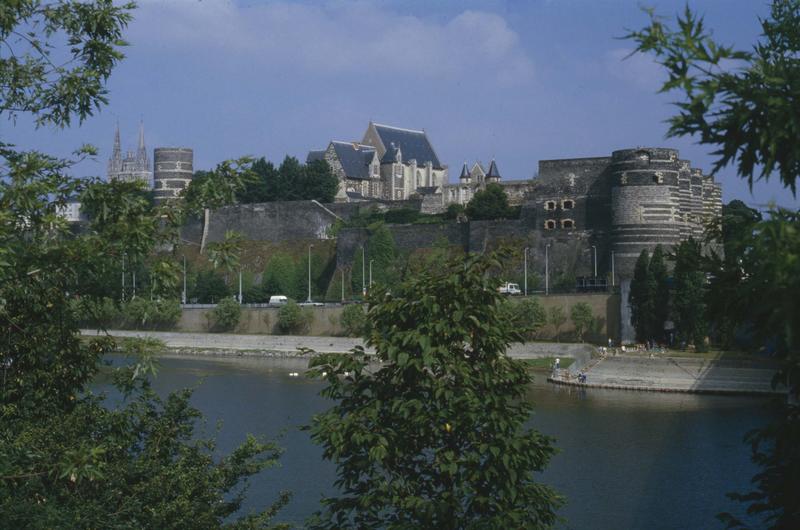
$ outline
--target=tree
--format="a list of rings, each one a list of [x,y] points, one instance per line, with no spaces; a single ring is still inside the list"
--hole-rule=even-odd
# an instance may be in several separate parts
[[[567,318],[563,307],[559,306],[554,306],[549,309],[548,316],[548,323],[553,326],[556,339],[560,342],[560,330],[562,326],[566,323]]]
[[[240,264],[240,256],[242,249],[243,238],[242,234],[231,230],[227,230],[223,241],[218,242],[214,242],[208,245],[208,256],[214,268],[222,267],[226,271],[225,280],[228,285],[228,275],[238,269]]]
[[[237,192],[243,188],[245,182],[252,179],[252,160],[246,156],[238,159],[225,161],[217,165],[213,171],[203,172],[197,171],[185,192],[184,198],[188,212],[196,213],[203,212],[203,232],[201,242],[201,253],[205,251],[212,210],[235,203]]]
[[[198,271],[194,284],[194,288],[191,292],[190,299],[196,299],[198,303],[215,303],[230,295],[231,291],[223,277],[212,270]]]
[[[213,325],[213,329],[219,331],[232,331],[238,324],[241,317],[241,305],[231,297],[225,297],[217,303],[216,307],[212,310]]]
[[[386,285],[396,275],[395,262],[397,252],[393,236],[387,226],[382,221],[369,226],[370,235],[367,241],[367,274],[369,274],[369,262],[373,262],[372,269],[372,282]]]
[[[717,44],[704,24],[688,7],[674,31],[652,12],[649,26],[628,35],[637,43],[637,51],[653,54],[669,73],[669,79],[662,87],[663,92],[678,90],[685,98],[677,103],[681,113],[671,119],[670,136],[699,135],[700,143],[712,146],[718,156],[714,171],[735,163],[739,174],[751,184],[754,180],[776,176],[794,195],[800,170],[800,147],[796,117],[800,114],[800,100],[797,96],[800,67],[800,2],[796,0],[773,0],[769,15],[761,20],[762,36],[751,51],[739,51]],[[751,324],[755,337],[763,348],[778,341],[776,351],[786,360],[777,380],[786,382],[795,403],[783,403],[779,420],[749,435],[754,461],[763,468],[754,478],[755,491],[733,497],[750,504],[747,512],[763,517],[763,524],[776,528],[800,528],[800,513],[796,499],[800,496],[800,410],[796,403],[800,390],[800,345],[795,330],[800,329],[797,264],[798,213],[774,208],[768,220],[756,222],[752,233],[741,239],[747,252],[735,253],[742,263],[729,263],[712,252],[710,263],[712,304],[724,310],[726,330],[735,325]],[[721,514],[730,529],[745,526],[730,514]]]
[[[297,183],[297,194],[301,199],[314,200],[325,203],[333,202],[339,187],[339,180],[333,172],[327,162],[323,160],[317,160],[305,165],[301,173],[301,177]]]
[[[489,257],[473,256],[424,273],[392,286],[392,292],[376,288],[370,296],[369,322],[372,328],[367,340],[382,364],[373,367],[360,347],[347,354],[320,354],[310,362],[311,374],[327,380],[323,395],[337,402],[331,409],[314,417],[311,427],[312,439],[322,446],[324,457],[336,463],[340,495],[323,499],[323,509],[310,526],[314,528],[541,528],[554,524],[560,499],[551,488],[534,481],[534,473],[542,471],[554,451],[550,439],[527,427],[532,406],[523,398],[531,379],[522,363],[504,355],[509,344],[522,338],[500,315],[498,308],[502,300],[487,272],[500,263]]]
[[[547,324],[547,313],[538,299],[531,297],[518,302],[513,301],[507,297],[500,305],[500,310],[502,318],[508,321],[525,339],[530,340],[535,338],[543,326]]]
[[[577,337],[578,337],[582,343],[584,340],[584,334],[591,329],[594,321],[595,320],[590,306],[584,302],[578,302],[570,309],[570,316],[574,326]]]
[[[499,219],[509,217],[510,213],[507,196],[501,185],[494,183],[489,183],[486,188],[475,193],[475,194],[466,206],[466,214],[470,220],[484,220]]]
[[[301,333],[306,331],[313,318],[313,314],[308,311],[304,311],[295,301],[289,299],[289,302],[281,307],[278,312],[277,323],[278,329],[283,333]]]
[[[653,279],[650,268],[650,260],[648,250],[642,250],[634,268],[634,274],[631,281],[628,302],[631,308],[631,321],[635,329],[637,341],[644,342],[649,339],[652,326],[652,317],[655,311],[653,296]]]
[[[705,292],[706,278],[701,265],[701,250],[699,242],[691,238],[677,246],[675,252],[674,279],[675,283],[674,304],[674,320],[678,337],[684,341],[693,343],[697,351],[703,351],[705,347],[705,338],[708,331],[706,318],[705,299]]]
[[[294,262],[290,256],[282,252],[276,252],[270,257],[262,277],[262,288],[266,297],[276,295],[295,296],[298,284],[297,275],[297,268]]]
[[[465,212],[465,208],[462,204],[452,203],[448,205],[444,215],[445,219],[454,220],[458,219],[461,214],[462,216]]]
[[[347,336],[354,337],[360,337],[366,334],[367,328],[367,320],[365,311],[360,304],[351,304],[344,307],[341,316],[341,325]]]
[[[150,386],[157,344],[135,341],[117,345],[109,336],[82,342],[71,299],[100,301],[95,286],[108,270],[119,271],[122,244],[110,234],[119,233],[140,252],[149,255],[164,234],[160,214],[143,207],[140,197],[129,188],[66,176],[75,160],[63,160],[32,151],[20,151],[0,142],[0,348],[0,363],[4,377],[0,398],[0,528],[210,528],[228,525],[264,526],[287,497],[259,512],[237,519],[244,479],[275,462],[280,451],[275,445],[249,438],[228,456],[217,456],[213,440],[196,440],[195,427],[201,415],[189,405],[190,391],[180,391],[161,398]],[[132,4],[116,5],[110,0],[49,2],[26,0],[2,4],[0,11],[0,117],[12,122],[22,114],[39,124],[67,127],[73,119],[82,120],[106,103],[105,82],[122,55],[122,32],[131,16]],[[86,233],[73,233],[58,213],[69,198],[85,193],[97,216],[105,216],[114,226],[95,225]],[[109,402],[89,390],[104,356],[120,347],[135,362],[109,371],[118,397]],[[97,151],[92,147],[80,148],[78,158]]]
[[[657,245],[650,260],[649,266],[650,288],[652,293],[653,307],[653,315],[649,337],[661,342],[664,338],[664,324],[669,319],[670,297],[670,286],[667,268],[664,259],[663,249],[661,245]]]

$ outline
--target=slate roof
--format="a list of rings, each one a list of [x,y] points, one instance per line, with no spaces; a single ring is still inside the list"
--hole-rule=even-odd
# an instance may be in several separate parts
[[[363,194],[356,192],[348,191],[347,190],[346,195],[349,199],[357,201],[365,201],[368,199],[362,195]]]
[[[497,178],[497,179],[501,178],[500,175],[499,171],[495,162],[493,158],[488,171],[485,176],[488,178]]]
[[[466,162],[465,162],[462,168],[462,170],[459,178],[462,179],[469,179],[471,176]]]
[[[399,128],[385,125],[373,124],[378,134],[383,145],[388,151],[392,143],[401,149],[404,160],[408,161],[415,159],[418,165],[422,166],[430,161],[435,169],[443,169],[443,168],[425,132],[421,131]]]
[[[343,168],[346,176],[351,179],[370,179],[369,165],[373,158],[376,151],[374,147],[352,142],[345,142],[333,141],[332,144],[337,157]]]

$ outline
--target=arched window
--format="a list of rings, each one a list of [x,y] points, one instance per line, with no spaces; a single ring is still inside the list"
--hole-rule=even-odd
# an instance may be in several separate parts
[[[544,229],[548,230],[552,230],[556,228],[556,221],[552,219],[550,219],[545,221]]]
[[[562,209],[567,210],[573,209],[574,207],[574,201],[569,199],[567,199],[562,201]]]
[[[556,202],[554,201],[546,201],[545,206],[545,210],[555,210],[556,208]]]
[[[565,219],[561,221],[561,227],[567,229],[571,229],[575,227],[574,221],[571,219]]]

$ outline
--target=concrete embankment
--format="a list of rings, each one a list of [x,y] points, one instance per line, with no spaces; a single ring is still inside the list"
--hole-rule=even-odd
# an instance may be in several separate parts
[[[786,393],[784,389],[772,389],[771,380],[778,369],[777,364],[764,360],[735,360],[668,357],[651,357],[627,355],[620,355],[596,359],[570,372],[563,370],[547,379],[553,383],[586,387],[646,391],[727,394],[748,394],[757,395]],[[586,383],[580,383],[576,376],[576,371],[582,371],[586,376]]]
[[[363,346],[363,342],[360,338],[308,336],[224,334],[167,332],[110,330],[108,334],[118,337],[148,337],[160,340],[173,352],[188,355],[241,355],[264,356],[292,356],[297,354],[300,349],[307,348],[321,353],[338,352],[345,352],[357,346]],[[546,357],[576,357],[576,363],[583,365],[591,358],[594,347],[584,344],[545,343],[527,343],[523,344],[512,344],[507,353],[512,357],[522,359]],[[84,337],[98,334],[97,330],[81,330]],[[373,348],[365,347],[366,353],[375,353]]]

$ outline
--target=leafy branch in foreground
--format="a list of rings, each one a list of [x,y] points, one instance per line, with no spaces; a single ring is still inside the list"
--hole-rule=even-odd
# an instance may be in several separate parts
[[[551,439],[523,426],[529,421],[533,406],[525,400],[525,390],[531,379],[524,365],[504,355],[509,343],[523,339],[502,317],[501,298],[487,272],[501,264],[495,257],[470,257],[450,261],[446,266],[428,271],[388,290],[370,294],[368,344],[376,349],[377,368],[359,348],[348,354],[324,354],[310,361],[310,375],[327,379],[323,395],[338,402],[330,410],[315,417],[310,428],[313,440],[323,447],[323,455],[337,465],[339,495],[322,500],[324,507],[311,523],[312,528],[544,528],[553,525],[562,499],[552,489],[534,480],[534,474],[543,470],[555,450]]]

